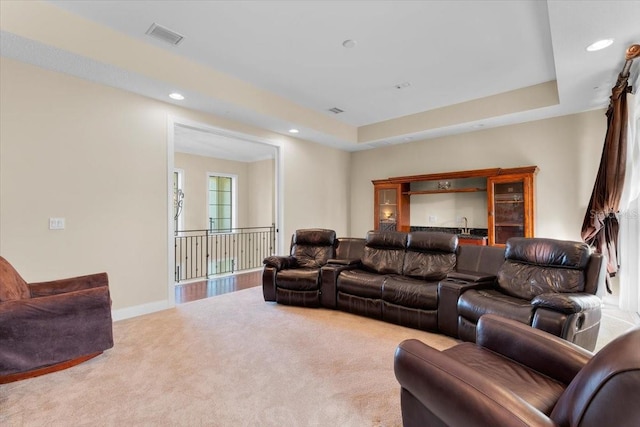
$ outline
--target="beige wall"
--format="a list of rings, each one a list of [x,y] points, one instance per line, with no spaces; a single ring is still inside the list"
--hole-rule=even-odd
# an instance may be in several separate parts
[[[276,199],[275,176],[275,161],[271,159],[249,163],[248,172],[248,182],[247,197],[249,205],[247,220],[247,227],[260,227],[269,226],[276,223],[275,204]]]
[[[537,209],[536,236],[579,240],[582,222],[598,167],[606,125],[604,111],[598,110],[585,113],[434,139],[386,147],[352,154],[351,185],[351,231],[354,236],[364,236],[373,226],[373,188],[371,180],[396,176],[499,167],[538,165],[536,205]],[[424,216],[430,214],[437,215],[440,223],[452,220],[456,211],[447,207],[420,207],[411,217],[412,225],[427,225]],[[418,196],[415,203],[424,203],[429,196]],[[436,196],[433,204],[440,202]],[[457,225],[440,224],[447,227]],[[475,207],[472,212],[477,212],[479,208]]]
[[[338,236],[349,236],[349,185],[350,153],[337,150],[316,144],[292,144],[283,147],[284,161],[283,170],[284,204],[285,208],[283,214],[285,226],[283,236],[288,246],[291,236],[296,229],[314,227],[334,229]]]
[[[140,97],[2,58],[0,75],[1,215],[0,253],[14,265],[27,281],[38,281],[103,271],[109,272],[114,308],[167,300],[167,177],[166,113],[161,103],[151,103]],[[48,229],[48,217],[65,217],[67,229],[53,231]]]
[[[169,225],[169,165],[167,127],[168,118],[179,118],[245,134],[279,145],[283,167],[281,174],[282,233],[287,241],[295,228],[309,226],[332,228],[344,234],[348,232],[348,177],[349,153],[273,133],[222,118],[189,110],[2,57],[0,63],[0,254],[14,264],[27,281],[37,281],[102,271],[109,273],[114,310],[150,305],[161,307],[171,301],[169,293],[168,229]],[[48,217],[66,217],[66,229],[61,231],[48,230]]]

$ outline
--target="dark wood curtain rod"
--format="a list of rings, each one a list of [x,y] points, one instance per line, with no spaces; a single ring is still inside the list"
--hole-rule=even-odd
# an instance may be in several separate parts
[[[621,74],[624,75],[628,74],[631,66],[634,59],[640,57],[640,44],[635,44],[630,46],[626,51],[625,57],[626,61]]]

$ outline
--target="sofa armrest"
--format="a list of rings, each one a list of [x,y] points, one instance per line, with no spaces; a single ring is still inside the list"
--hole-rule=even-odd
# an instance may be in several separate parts
[[[297,261],[295,257],[291,256],[271,256],[264,259],[263,261],[263,265],[275,268],[278,271],[289,268],[293,268],[297,267]]]
[[[494,274],[475,271],[457,270],[451,272],[447,274],[447,278],[469,282],[487,282],[491,283],[495,281],[496,277]]]
[[[520,322],[494,315],[485,315],[480,318],[477,327],[477,344],[544,374],[565,384],[569,384],[575,376],[586,364],[592,358],[592,353],[563,339],[543,331],[531,327]]]
[[[62,294],[86,289],[90,289],[100,287],[108,287],[109,282],[107,273],[99,273],[95,274],[82,276],[52,281],[33,283],[28,284],[31,293],[31,297],[34,298]]]
[[[321,282],[320,287],[321,293],[320,298],[321,306],[334,309],[337,308],[337,281],[339,276],[342,271],[351,270],[361,267],[361,263],[359,261],[351,264],[342,264],[332,263],[330,259],[328,264],[324,265],[321,269]]]
[[[471,282],[461,279],[459,279],[449,276],[438,283],[438,327],[439,331],[453,337],[458,337],[458,316],[457,305],[460,295],[468,289],[475,289],[488,288],[492,286],[492,281],[484,282]]]
[[[274,267],[268,265],[264,265],[262,276],[262,280],[263,296],[265,301],[276,301],[276,276],[278,270]]]
[[[595,309],[600,309],[602,303],[599,297],[595,295],[583,293],[547,293],[536,296],[531,302],[532,306],[536,308],[544,308],[549,309],[567,314],[572,314]]]
[[[596,346],[601,317],[601,300],[598,296],[586,293],[547,293],[536,296],[531,303],[534,309],[534,315],[531,323],[533,327],[545,331],[581,346],[592,351]]]
[[[327,263],[329,264],[333,264],[351,266],[356,265],[361,263],[361,262],[360,258],[355,258],[351,259],[329,259]]]
[[[547,416],[514,394],[497,386],[491,379],[485,377],[471,368],[426,345],[419,340],[404,340],[398,347],[395,354],[394,369],[395,375],[402,388],[412,395],[433,414],[442,421],[442,425],[461,426],[487,426],[491,425],[528,426],[550,426],[555,425]]]

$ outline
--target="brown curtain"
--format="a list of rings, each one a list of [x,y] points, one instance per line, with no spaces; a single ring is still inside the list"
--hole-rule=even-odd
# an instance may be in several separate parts
[[[582,226],[582,239],[587,243],[593,246],[597,252],[604,254],[607,258],[607,289],[610,294],[609,277],[617,274],[618,266],[617,248],[619,226],[616,216],[618,211],[624,182],[626,163],[628,113],[627,108],[628,78],[630,74],[626,65],[612,90],[609,107],[606,113],[608,123],[600,165],[590,200]]]

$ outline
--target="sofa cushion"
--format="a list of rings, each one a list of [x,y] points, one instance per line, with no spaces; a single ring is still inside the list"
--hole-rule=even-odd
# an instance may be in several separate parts
[[[294,269],[285,269],[278,272],[276,276],[276,283],[278,288],[283,288],[291,290],[305,291],[310,290],[316,290],[319,288],[320,276],[320,270],[316,268],[296,268]]]
[[[315,246],[295,245],[292,251],[298,266],[310,268],[319,268],[326,264],[329,259],[334,257],[333,247],[325,246]]]
[[[455,267],[456,259],[455,254],[435,253],[427,253],[407,251],[405,254],[403,266],[403,273],[404,275],[425,280],[440,280],[445,278],[447,274],[453,271]]]
[[[558,268],[526,264],[509,260],[506,260],[499,271],[497,277],[497,283],[500,289],[505,293],[512,296],[528,300],[528,301],[541,294],[556,292],[582,292],[584,289],[584,275],[582,271],[565,268]]]
[[[499,291],[491,289],[471,289],[463,293],[458,300],[457,306],[459,315],[476,323],[483,314],[495,314],[530,325],[533,314],[533,309],[529,301],[506,295]]]
[[[456,253],[458,246],[458,237],[454,234],[441,232],[421,231],[415,231],[409,233],[407,237],[407,247],[409,250],[421,252],[429,252]]]
[[[419,279],[415,279],[404,276],[390,275],[386,277],[383,285],[382,298],[384,301],[406,307],[429,310],[437,309],[438,301],[438,282],[427,282]]]
[[[494,246],[459,245],[457,253],[456,266],[456,270],[460,271],[475,272],[483,272],[495,276],[499,270],[504,261],[504,248]]]
[[[360,260],[362,257],[366,240],[363,238],[339,238],[338,243],[336,249],[336,258],[343,260]]]
[[[471,343],[463,343],[442,351],[442,353],[466,366],[471,368],[500,387],[509,390],[546,415],[550,414],[565,388],[564,384],[499,354]]]
[[[405,250],[407,241],[407,233],[390,231],[370,231],[367,235],[362,261],[363,266],[367,269],[382,274],[402,274]]]
[[[448,273],[454,270],[456,263],[456,252],[458,244],[458,239],[456,235],[448,233],[434,232],[412,232],[408,234],[407,245],[403,265],[403,274],[407,276],[418,278],[425,280],[440,280],[445,278]]]
[[[291,255],[296,258],[298,266],[310,268],[318,268],[326,264],[329,259],[335,257],[336,236],[335,231],[324,229],[302,229],[296,231],[292,238]]]
[[[336,236],[335,231],[326,229],[300,229],[295,231],[294,235],[292,237],[292,245],[324,246],[334,246],[336,242]]]
[[[2,257],[0,257],[0,301],[8,301],[24,299],[31,297],[28,285],[15,269]]]
[[[591,251],[589,247],[586,243],[543,238],[511,238],[507,241],[505,251],[505,258],[515,261],[519,261],[532,264],[577,269],[584,270],[588,264]]]
[[[539,238],[535,239],[519,238],[512,238],[507,241],[505,252],[506,260],[497,274],[497,281],[499,288],[509,295],[529,300],[540,294],[555,292],[583,292],[585,285],[585,270],[589,261],[590,249],[585,243]]]
[[[385,276],[379,274],[357,269],[352,270],[346,270],[341,272],[337,280],[337,291],[348,294],[367,298],[380,299],[382,298],[382,290]]]

